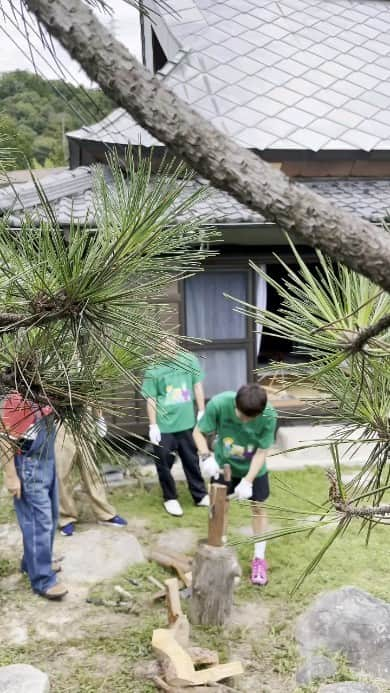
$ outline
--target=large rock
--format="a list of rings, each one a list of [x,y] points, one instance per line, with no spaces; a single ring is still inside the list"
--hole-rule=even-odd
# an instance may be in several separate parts
[[[331,684],[326,684],[319,687],[318,693],[379,693],[378,688],[370,684],[359,682],[352,682],[343,682]]]
[[[308,686],[314,681],[328,679],[336,675],[337,667],[334,661],[322,655],[316,655],[309,658],[296,673],[296,680],[298,684]]]
[[[49,693],[50,689],[49,680],[47,675],[34,667],[23,664],[15,664],[0,668],[0,693]]]
[[[301,655],[306,657],[320,652],[341,653],[346,657],[350,665],[381,678],[390,679],[390,605],[357,588],[345,587],[338,590],[321,595],[309,609],[299,618],[296,629],[296,635]]]
[[[101,527],[94,529],[76,532],[72,537],[59,538],[56,543],[56,552],[65,553],[65,558],[62,564],[64,581],[67,585],[76,584],[93,584],[114,577],[127,570],[131,565],[145,561],[145,557],[137,538],[124,529]]]

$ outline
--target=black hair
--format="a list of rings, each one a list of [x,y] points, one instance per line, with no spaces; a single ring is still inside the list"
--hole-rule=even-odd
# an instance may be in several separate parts
[[[265,409],[267,402],[267,394],[265,389],[256,383],[251,383],[242,386],[238,391],[236,395],[236,406],[239,411],[246,416],[253,418],[261,414]]]

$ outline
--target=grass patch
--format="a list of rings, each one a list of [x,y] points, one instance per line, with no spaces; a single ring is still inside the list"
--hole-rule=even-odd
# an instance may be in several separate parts
[[[311,535],[306,534],[290,535],[268,543],[267,554],[271,569],[269,586],[254,590],[248,579],[253,547],[243,536],[237,551],[243,570],[243,578],[236,594],[238,604],[250,603],[252,611],[267,609],[268,619],[263,628],[260,622],[256,633],[248,623],[231,628],[193,628],[192,639],[195,644],[218,650],[222,662],[242,656],[245,650],[251,663],[250,670],[262,684],[261,692],[293,691],[293,676],[299,661],[293,637],[295,619],[320,592],[349,584],[366,590],[390,602],[388,543],[389,530],[381,526],[373,531],[369,545],[365,546],[365,537],[354,524],[347,533],[335,542],[313,575],[307,578],[298,592],[292,598],[290,594],[298,577],[329,536],[329,530],[320,529]],[[165,607],[161,604],[151,605],[150,598],[158,589],[146,579],[151,574],[162,582],[170,573],[153,562],[134,566],[114,584],[119,584],[132,593],[141,606],[140,616],[129,615],[129,626],[117,630],[104,626],[104,616],[99,632],[91,632],[89,637],[59,643],[35,642],[23,647],[1,647],[0,665],[21,662],[31,663],[50,673],[52,693],[128,693],[150,693],[156,689],[149,681],[133,678],[136,665],[151,656],[151,634],[153,629],[166,623]],[[153,544],[162,532],[191,527],[201,539],[207,532],[207,510],[194,506],[185,484],[179,484],[180,500],[186,514],[181,518],[173,518],[163,511],[160,491],[157,485],[146,491],[122,488],[113,492],[110,497],[118,512],[126,517],[144,521],[147,530],[141,540],[143,544]],[[312,468],[301,471],[284,472],[281,476],[293,491],[304,499],[310,498],[318,504],[326,500],[328,486],[324,469]],[[238,537],[240,527],[250,525],[250,509],[232,502],[230,516],[230,536]],[[271,480],[272,503],[281,506],[303,507],[307,501],[299,501]],[[92,596],[110,598],[112,585],[103,583],[90,590]],[[9,575],[14,566],[7,558],[0,560],[0,577]],[[342,680],[351,675],[341,659],[336,680]],[[307,693],[317,688],[295,689]],[[188,608],[188,601],[183,601],[184,610]],[[138,585],[131,583],[128,578],[137,581]],[[8,593],[9,602],[15,597]]]
[[[320,528],[310,535],[306,533],[287,536],[268,542],[267,555],[271,568],[269,585],[260,590],[253,589],[248,580],[250,562],[254,546],[243,536],[241,545],[236,547],[244,575],[237,593],[238,599],[273,603],[280,599],[287,603],[289,608],[298,611],[319,592],[350,584],[367,590],[384,599],[390,599],[390,585],[388,580],[389,560],[387,547],[390,529],[380,525],[373,530],[369,545],[365,545],[365,534],[360,532],[360,525],[358,521],[340,538],[335,541],[314,573],[306,579],[299,591],[293,597],[289,596],[299,576],[329,537],[330,530]],[[149,537],[152,542],[158,534],[169,530],[190,527],[195,530],[200,538],[207,535],[207,517],[204,509],[194,506],[185,485],[180,483],[180,499],[185,512],[183,517],[174,519],[163,511],[160,492],[157,486],[146,493],[132,490],[130,499],[128,491],[122,489],[113,493],[111,497],[118,511],[125,516],[134,516],[146,520],[151,531]],[[310,499],[319,504],[327,500],[328,484],[324,469],[308,468],[302,471],[283,472],[280,476],[291,490],[289,494],[271,480],[271,496],[273,504],[283,507],[308,507],[307,502],[296,499],[293,494],[298,494],[303,499]],[[250,508],[233,502],[230,509],[229,522],[229,535],[235,539],[239,536],[238,531],[241,526],[250,525]],[[155,576],[161,578],[161,572],[159,568]],[[155,569],[151,563],[146,570]]]

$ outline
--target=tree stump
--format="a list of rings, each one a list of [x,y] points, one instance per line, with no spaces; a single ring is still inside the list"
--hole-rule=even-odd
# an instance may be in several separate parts
[[[220,626],[225,623],[231,612],[235,577],[240,576],[241,570],[235,554],[230,548],[203,544],[199,548],[194,558],[192,576],[192,595],[190,609],[190,621],[196,625],[213,625]]]

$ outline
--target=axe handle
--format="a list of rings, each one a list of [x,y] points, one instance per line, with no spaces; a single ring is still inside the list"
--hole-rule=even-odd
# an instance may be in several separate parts
[[[226,542],[228,524],[229,501],[229,496],[227,496],[225,504],[224,523],[224,537]],[[230,464],[224,464],[223,471],[224,476],[224,480],[227,484],[229,489],[232,476],[231,472],[231,468]]]
[[[223,468],[224,476],[224,480],[227,482],[231,482],[232,475],[231,474],[231,469],[230,464],[224,464]]]

